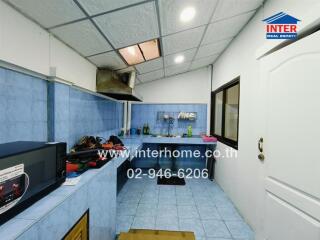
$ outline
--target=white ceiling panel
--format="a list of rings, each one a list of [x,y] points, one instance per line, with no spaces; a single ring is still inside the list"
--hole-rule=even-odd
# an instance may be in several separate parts
[[[225,49],[232,39],[232,38],[229,39],[220,41],[206,45],[204,45],[200,46],[200,47],[197,54],[195,58],[201,58],[213,55],[214,54],[220,53]]]
[[[167,55],[179,52],[197,47],[200,43],[205,27],[203,26],[204,27],[200,27],[185,31],[175,34],[167,36],[162,39],[164,52],[164,55]]]
[[[202,44],[207,44],[221,40],[230,38],[236,36],[239,32],[245,25],[247,23],[254,13],[254,11],[251,12],[231,18],[217,22],[210,24],[204,37]]]
[[[170,66],[166,68],[165,69],[165,75],[168,76],[169,76],[181,73],[188,71],[191,63],[190,62],[186,62],[180,65],[174,66]]]
[[[226,0],[228,1],[222,0],[224,1],[219,1],[218,5],[211,21],[215,21],[228,18],[243,13],[256,9],[262,4],[263,0]]]
[[[145,82],[151,81],[154,80],[160,79],[164,77],[164,71],[165,70],[162,69],[158,70],[144,74],[140,75],[138,75],[139,80],[144,83]]]
[[[153,60],[152,60],[136,65],[136,69],[142,74],[145,73],[150,72],[164,68],[163,67],[163,60],[162,58],[158,58]]]
[[[174,0],[160,0],[159,2],[160,14],[160,18],[162,31],[162,35],[172,34],[173,33],[206,24],[210,21],[211,16],[214,10],[217,3],[217,0]],[[180,22],[180,13],[187,7],[194,7],[196,12],[195,13],[195,17],[189,22]]]
[[[121,74],[129,72],[135,71],[135,68],[133,66],[129,66],[131,67],[123,68],[121,70],[115,71],[120,74]]]
[[[150,2],[118,11],[117,11],[94,18],[94,19],[113,45],[117,48],[121,48],[152,39],[159,37],[159,32],[156,11],[154,2]]]
[[[192,62],[191,66],[191,70],[193,70],[203,67],[207,66],[211,64],[218,58],[219,54],[215,54],[217,55],[214,55],[207,57],[196,60]]]
[[[86,20],[70,24],[55,28],[50,31],[53,33],[63,41],[72,47],[76,50],[82,55],[87,56],[112,50],[111,46],[108,43],[103,37],[89,20]]]
[[[101,67],[105,67],[114,70],[125,68],[127,67],[126,65],[119,56],[118,56],[116,52],[109,52],[107,53],[101,54],[90,57],[88,59],[93,62],[96,66]]]
[[[93,15],[101,13],[106,12],[120,8],[140,2],[144,1],[142,0],[78,0],[87,12],[91,15]]]
[[[197,48],[195,48],[182,52],[165,56],[164,61],[165,59],[165,66],[171,66],[173,65],[178,66],[180,65],[175,63],[175,58],[178,56],[183,56],[185,62],[191,62],[196,52]]]
[[[74,2],[73,0],[6,0],[17,8],[23,13],[40,24],[42,27],[47,28],[78,19],[85,17],[84,13],[80,9]]]

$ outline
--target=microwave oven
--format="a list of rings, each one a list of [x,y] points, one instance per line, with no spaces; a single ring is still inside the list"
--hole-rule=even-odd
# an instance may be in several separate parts
[[[66,143],[49,143],[41,142],[19,141],[20,142],[15,142],[0,144],[0,225],[19,213],[61,185],[65,181],[66,175]]]

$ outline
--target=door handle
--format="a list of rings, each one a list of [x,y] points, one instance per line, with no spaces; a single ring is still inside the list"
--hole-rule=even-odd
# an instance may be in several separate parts
[[[265,157],[263,153],[263,138],[261,137],[258,142],[258,149],[260,153],[258,156],[258,158],[260,161],[264,161],[265,159]]]
[[[261,137],[258,142],[258,149],[261,154],[263,151],[263,138]]]

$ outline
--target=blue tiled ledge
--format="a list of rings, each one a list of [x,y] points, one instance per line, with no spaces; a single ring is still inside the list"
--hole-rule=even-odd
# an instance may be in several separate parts
[[[62,186],[37,202],[14,218],[4,224],[0,228],[0,235],[2,240],[22,239],[43,240],[41,239],[51,240],[61,239],[76,222],[89,207],[90,211],[90,239],[115,239],[116,205],[116,169],[122,162],[126,160],[124,157],[117,157],[99,169],[95,169],[89,170],[82,175],[79,183],[74,186]],[[126,144],[127,149],[132,153],[142,145],[136,144]]]
[[[208,145],[215,146],[217,142],[204,142],[201,137],[195,137],[187,138],[189,137],[184,138],[180,137],[155,137],[143,135],[132,135],[134,136],[130,136],[122,138],[123,139],[125,143],[141,143],[141,144],[145,143],[164,144],[172,144],[191,145]]]
[[[206,166],[206,157],[205,153],[206,149],[215,150],[216,142],[204,142],[201,137],[184,138],[178,137],[156,137],[141,135],[134,135],[132,136],[127,136],[123,138],[124,143],[140,144],[144,151],[154,151],[159,149],[159,144],[169,145],[176,145],[175,150],[180,151],[187,151],[195,154],[194,150],[200,152],[200,156],[183,155],[175,158],[176,167],[183,169],[204,169]],[[136,156],[133,161],[133,166],[137,168],[153,168],[159,164],[163,168],[168,168],[172,167],[172,159],[163,156],[158,157],[146,156],[140,154]]]
[[[49,240],[61,239],[89,207],[90,211],[90,239],[114,239],[115,235],[116,205],[116,169],[127,159],[122,156],[115,158],[100,169],[93,169],[88,171],[81,175],[80,182],[74,186],[62,186],[57,189],[0,227],[0,233],[1,239],[6,240],[18,239],[21,240],[27,239],[40,240],[44,239]],[[136,150],[141,148],[144,143],[166,143],[215,145],[215,143],[204,143],[201,138],[161,138],[141,136],[132,136],[123,138],[125,144],[132,157]]]

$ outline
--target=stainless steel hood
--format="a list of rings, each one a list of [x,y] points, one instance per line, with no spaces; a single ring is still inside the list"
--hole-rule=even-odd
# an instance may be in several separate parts
[[[98,92],[107,96],[118,100],[137,101],[142,101],[142,97],[134,91],[135,80],[136,78],[136,74],[134,71],[126,73],[120,74],[108,69],[99,69],[97,73],[96,83],[97,91]]]

